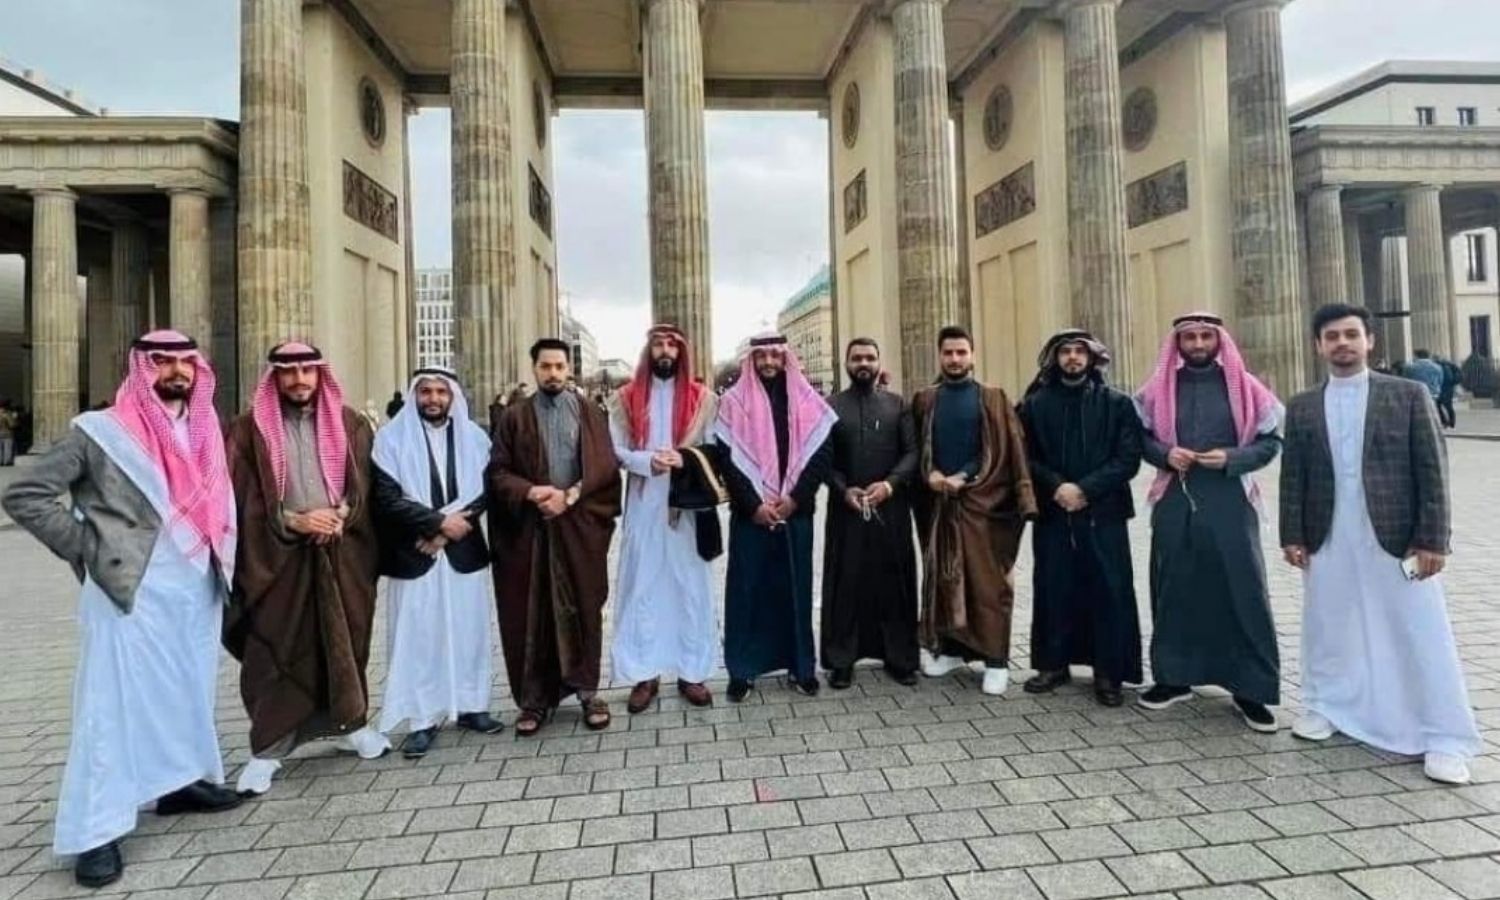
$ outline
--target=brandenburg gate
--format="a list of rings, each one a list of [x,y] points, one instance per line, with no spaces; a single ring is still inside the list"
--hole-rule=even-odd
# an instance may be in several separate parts
[[[619,107],[645,110],[653,317],[680,323],[700,347],[712,346],[704,110],[711,109],[811,110],[828,119],[829,221],[836,343],[860,333],[881,340],[898,385],[911,390],[935,373],[935,333],[948,322],[968,323],[976,335],[982,375],[1016,390],[1029,378],[1036,349],[1050,331],[1071,323],[1092,329],[1115,350],[1117,382],[1131,384],[1148,370],[1165,323],[1186,309],[1216,309],[1231,320],[1252,363],[1284,392],[1302,384],[1302,320],[1278,0],[241,0],[241,122],[173,133],[181,152],[160,154],[129,190],[170,192],[170,277],[148,318],[196,332],[236,358],[242,395],[271,342],[302,335],[325,347],[350,383],[351,401],[382,397],[403,381],[411,358],[412,300],[408,116],[424,105],[452,106],[453,273],[458,365],[479,399],[527,376],[526,345],[556,327],[556,262],[549,132],[557,109]],[[75,300],[51,273],[81,269],[72,212],[94,191],[124,189],[92,168],[47,167],[116,118],[73,122],[71,131],[26,136],[27,118],[0,121],[0,189],[32,194],[32,392],[58,401],[37,406],[39,439],[65,428],[84,356]],[[88,318],[87,339],[116,345],[139,317]],[[238,225],[217,242],[209,221],[224,208]],[[233,169],[210,178],[176,178],[193,165]],[[233,274],[209,299],[203,288],[221,268]],[[134,137],[135,154],[160,143],[147,134]]]

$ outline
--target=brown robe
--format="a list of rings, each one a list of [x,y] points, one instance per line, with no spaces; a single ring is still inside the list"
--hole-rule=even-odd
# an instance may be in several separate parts
[[[1001,388],[981,386],[981,466],[975,478],[955,495],[938,495],[926,486],[933,469],[933,424],[937,387],[925,389],[914,396],[912,408],[920,443],[919,484],[914,500],[924,571],[919,639],[932,652],[959,652],[966,657],[1004,661],[1009,655],[1014,594],[1012,572],[1025,522],[1037,515],[1037,505],[1027,463],[1023,433],[1011,403]]]
[[[512,693],[521,709],[548,710],[574,692],[588,694],[598,689],[602,650],[602,612],[608,593],[607,555],[621,503],[621,479],[605,415],[597,406],[580,398],[578,409],[580,492],[577,502],[556,518],[547,521],[526,497],[534,485],[551,485],[547,457],[532,397],[509,403],[499,422],[486,475],[494,580],[502,644]]]
[[[292,542],[273,524],[282,512],[267,451],[250,413],[237,418],[229,428],[227,457],[239,513],[238,555],[231,604],[225,615],[223,646],[241,663],[241,695],[251,721],[250,750],[257,756],[281,756],[305,741],[353,732],[365,724],[367,712],[367,668],[376,596],[378,544],[370,507],[370,457],[374,433],[361,414],[346,407],[342,412],[348,440],[345,499],[350,511],[340,541],[321,547],[300,536]]]

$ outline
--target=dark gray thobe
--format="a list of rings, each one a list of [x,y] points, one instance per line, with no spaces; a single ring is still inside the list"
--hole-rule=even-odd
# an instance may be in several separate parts
[[[1150,580],[1154,631],[1150,648],[1155,683],[1172,686],[1217,685],[1245,699],[1271,706],[1279,701],[1279,656],[1268,596],[1258,513],[1246,495],[1241,477],[1269,465],[1279,451],[1282,439],[1274,433],[1264,433],[1248,446],[1239,447],[1222,367],[1215,364],[1200,370],[1184,366],[1178,373],[1176,429],[1178,446],[1195,451],[1228,449],[1228,465],[1223,471],[1194,466],[1184,479],[1176,477],[1153,511]],[[1144,457],[1148,463],[1166,470],[1169,447],[1147,434]]]

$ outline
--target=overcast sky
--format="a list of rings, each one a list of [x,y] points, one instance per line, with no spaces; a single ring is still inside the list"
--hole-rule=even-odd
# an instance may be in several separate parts
[[[238,106],[238,0],[5,0],[0,55],[119,113],[197,114],[236,119]],[[812,114],[710,113],[707,121],[712,284],[717,357],[727,354],[741,337],[773,319],[782,301],[825,263],[828,255],[826,123]],[[555,205],[562,300],[596,333],[604,356],[634,356],[650,315],[643,126],[640,112],[571,113],[560,115],[554,127]],[[1293,100],[1385,59],[1500,59],[1500,0],[1296,0],[1283,14],[1287,77]],[[447,266],[450,256],[448,117],[444,109],[416,116],[412,130],[416,257],[418,266]]]

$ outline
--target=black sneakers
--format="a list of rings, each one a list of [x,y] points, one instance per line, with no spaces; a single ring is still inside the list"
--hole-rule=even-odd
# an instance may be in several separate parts
[[[78,856],[75,865],[75,880],[82,887],[94,889],[100,888],[118,881],[123,873],[124,865],[118,842],[113,841],[84,852]]]
[[[1248,727],[1255,731],[1263,733],[1275,733],[1279,727],[1276,717],[1266,706],[1240,697],[1234,697],[1234,703]]]

